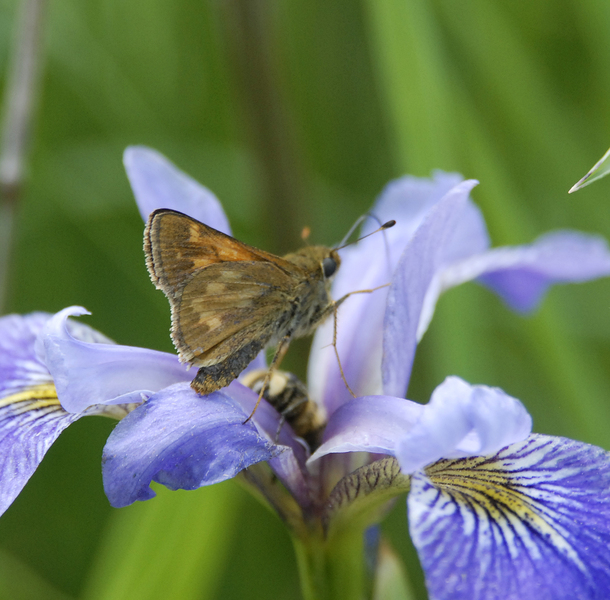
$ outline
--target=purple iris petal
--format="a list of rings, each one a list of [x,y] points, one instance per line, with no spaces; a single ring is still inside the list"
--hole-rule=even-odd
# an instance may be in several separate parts
[[[25,316],[11,315],[0,318],[0,515],[4,512],[21,491],[40,463],[52,444],[66,427],[86,414],[102,414],[109,411],[104,407],[92,407],[84,413],[68,413],[59,404],[51,375],[37,353],[41,334],[53,316],[45,313],[33,313]],[[96,331],[81,324],[71,322],[69,326],[73,333],[85,339],[106,339]],[[122,417],[130,407],[112,407],[109,412],[114,416]]]
[[[399,442],[418,420],[425,406],[405,399],[386,396],[368,396],[354,399],[338,408],[331,416],[324,433],[323,442],[308,462],[313,462],[328,454],[363,451],[374,453],[395,455]]]
[[[149,487],[152,479],[172,489],[194,489],[229,479],[252,464],[270,459],[287,448],[273,444],[260,434],[252,421],[243,423],[248,415],[227,390],[215,392],[206,397],[199,396],[184,382],[160,391],[120,422],[108,439],[103,456],[103,474],[105,491],[112,505],[118,507],[125,506],[137,500],[148,500],[156,494]]]
[[[141,146],[133,146],[126,149],[124,156],[124,163],[142,218],[146,222],[150,213],[158,208],[169,208],[186,214],[226,234],[230,234],[230,226],[221,205],[213,193],[180,170],[161,154],[149,148]]]
[[[59,312],[48,321],[43,339],[46,365],[52,375],[61,404],[68,412],[80,412],[92,404],[117,404],[141,402],[144,396],[150,396],[155,392],[174,383],[193,379],[179,362],[177,356],[148,349],[110,344],[85,342],[73,337],[67,324],[68,317],[88,314],[82,307],[69,307]]]
[[[336,300],[353,291],[373,288],[390,282],[394,271],[405,248],[432,208],[457,185],[461,191],[460,176],[438,172],[433,180],[404,177],[389,184],[371,211],[382,222],[393,219],[398,222],[393,228],[362,241],[341,251],[342,263],[333,285],[333,296]],[[337,347],[347,381],[358,396],[382,393],[381,370],[383,321],[388,292],[386,288],[371,293],[352,296],[339,308],[337,326]],[[351,399],[340,374],[332,346],[334,322],[330,319],[316,331],[309,363],[309,388],[312,397],[323,403],[330,412]],[[459,225],[446,245],[445,260],[456,260],[487,248],[489,240],[484,221],[479,210],[472,202],[468,201],[459,216]],[[377,226],[373,220],[368,220],[362,232],[369,232]]]
[[[430,402],[425,406],[420,418],[409,431],[405,431],[397,446],[396,456],[404,473],[412,473],[442,458],[449,458],[490,454],[512,443],[525,439],[531,433],[532,419],[522,404],[498,388],[483,386],[471,386],[457,377],[449,377],[433,391]]]
[[[603,238],[572,231],[557,231],[540,236],[532,245],[515,247],[497,248],[484,255],[472,265],[479,271],[479,281],[500,295],[507,304],[515,310],[523,312],[533,310],[541,300],[550,285],[557,283],[582,282],[610,275],[610,251],[607,243]]]
[[[7,398],[0,400],[0,514],[4,513],[21,491],[36,469],[52,444],[66,427],[80,418],[82,414],[66,413],[59,404],[50,402],[46,399],[38,400],[34,391],[30,399],[7,403]]]
[[[431,600],[606,600],[610,584],[610,455],[602,449],[565,439],[532,434],[526,440],[511,445],[492,456],[441,462],[423,473],[413,475],[408,504],[411,533],[423,567]]]
[[[455,187],[437,204],[432,208],[408,244],[395,271],[388,294],[383,330],[384,334],[382,371],[385,394],[403,397],[406,392],[417,344],[417,331],[427,291],[435,275],[448,261],[456,256],[456,239],[463,240],[461,228],[462,216],[467,209],[468,194],[477,182],[470,180],[462,183]]]

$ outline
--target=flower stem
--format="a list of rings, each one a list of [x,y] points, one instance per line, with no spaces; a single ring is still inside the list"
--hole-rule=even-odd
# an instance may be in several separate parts
[[[340,535],[334,537],[332,541],[325,540],[321,532],[313,532],[306,540],[293,535],[293,541],[296,553],[304,600],[359,600],[365,598],[365,580],[364,543],[362,531],[358,528],[354,530],[345,531]]]

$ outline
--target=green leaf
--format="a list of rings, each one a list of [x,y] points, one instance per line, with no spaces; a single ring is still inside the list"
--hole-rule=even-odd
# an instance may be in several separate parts
[[[601,178],[610,173],[610,149],[608,149],[598,162],[589,170],[587,174],[576,183],[569,191],[570,194]]]

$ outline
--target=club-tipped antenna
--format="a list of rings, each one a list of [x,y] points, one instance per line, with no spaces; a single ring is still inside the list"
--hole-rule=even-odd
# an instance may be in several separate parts
[[[365,218],[369,217],[375,219],[379,223],[379,219],[375,216],[369,213],[361,216],[350,229],[348,233],[344,238],[338,247],[334,248],[334,250],[340,250],[354,243],[356,243],[380,231],[388,229],[392,227],[396,224],[396,220],[390,220],[385,223],[381,224],[379,228],[372,232],[355,240],[354,242],[346,243],[346,241],[351,235],[355,229]]]

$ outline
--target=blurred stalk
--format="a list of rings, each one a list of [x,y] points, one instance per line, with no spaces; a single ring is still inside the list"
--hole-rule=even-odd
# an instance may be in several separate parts
[[[46,0],[22,0],[11,55],[3,101],[4,109],[2,124],[2,137],[0,143],[0,314],[2,314],[7,295],[8,273],[11,253],[13,224],[17,203],[21,193],[26,159],[29,145],[32,117],[35,106],[40,77],[40,69]]]
[[[217,597],[217,586],[229,559],[231,544],[238,525],[241,500],[232,483],[223,483],[190,491],[170,491],[156,484],[157,497],[113,512],[81,598],[85,600],[163,600],[176,597],[182,600],[210,600]]]
[[[284,253],[299,245],[301,228],[306,225],[304,183],[295,141],[295,135],[286,103],[282,95],[282,83],[276,58],[282,55],[274,31],[272,3],[267,0],[228,0],[222,4],[226,39],[231,70],[234,76],[236,90],[247,127],[254,153],[262,170],[263,220],[272,251]]]

